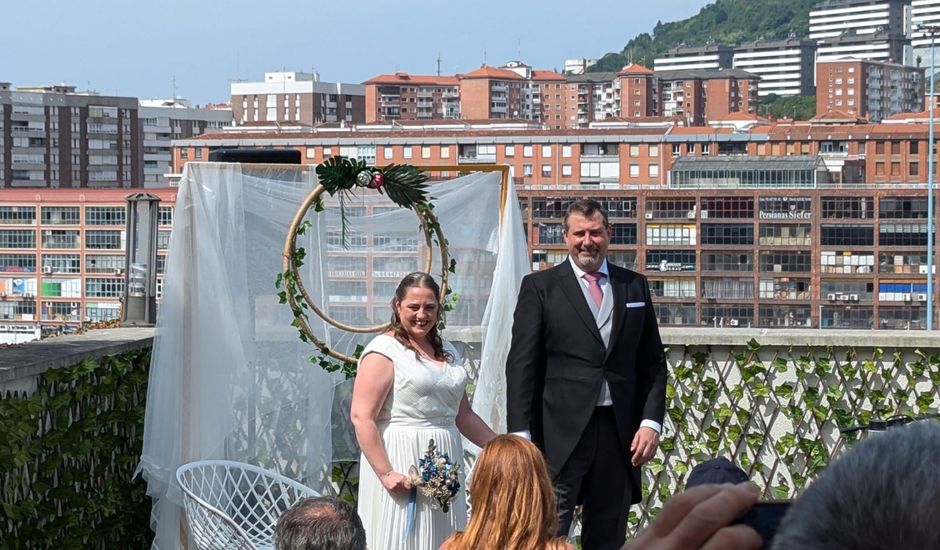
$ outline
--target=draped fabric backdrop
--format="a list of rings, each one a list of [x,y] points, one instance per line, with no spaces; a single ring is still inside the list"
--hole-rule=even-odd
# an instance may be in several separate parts
[[[303,198],[317,185],[312,166],[255,166],[221,163],[187,163],[180,183],[152,360],[140,470],[146,479],[153,506],[154,549],[179,547],[181,499],[174,472],[179,465],[202,458],[239,460],[272,469],[326,493],[330,492],[329,464],[335,460],[355,460],[359,458],[348,416],[349,383],[307,361],[316,348],[299,340],[288,306],[279,304],[274,282],[282,267],[282,247],[289,225]],[[451,274],[450,286],[459,297],[455,311],[448,313],[446,336],[458,345],[477,381],[473,407],[500,432],[505,430],[504,366],[518,285],[528,268],[526,242],[517,199],[510,185],[502,211],[500,173],[475,173],[461,178],[430,183],[430,191],[452,256],[457,260],[457,274]],[[393,290],[403,274],[424,268],[427,250],[414,212],[397,207],[384,196],[360,191],[344,204],[348,229],[344,245],[337,200],[325,196],[326,211],[306,217],[313,225],[297,242],[308,251],[301,274],[309,293],[328,315],[348,325],[367,326],[388,321]],[[334,349],[350,354],[374,335],[341,332],[311,313],[310,327]],[[439,251],[433,250],[432,274],[439,278]]]

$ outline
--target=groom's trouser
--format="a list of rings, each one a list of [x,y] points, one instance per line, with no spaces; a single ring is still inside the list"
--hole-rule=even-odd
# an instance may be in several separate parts
[[[598,406],[595,410],[575,449],[555,478],[559,509],[559,536],[567,536],[572,521],[575,505],[582,504],[581,544],[583,550],[618,550],[624,545],[628,513],[632,494],[629,468],[630,458],[618,435],[613,408],[609,406]]]

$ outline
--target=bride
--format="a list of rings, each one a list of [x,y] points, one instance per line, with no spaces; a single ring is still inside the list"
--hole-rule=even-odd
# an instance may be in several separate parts
[[[358,511],[365,528],[369,547],[377,549],[436,549],[453,533],[464,528],[467,521],[464,491],[458,492],[449,511],[445,513],[418,492],[411,522],[408,509],[412,484],[406,472],[425,454],[432,438],[440,454],[446,453],[455,464],[463,464],[463,454],[460,433],[482,448],[496,434],[472,411],[465,391],[467,376],[455,348],[438,333],[441,307],[440,287],[429,274],[417,272],[408,275],[399,283],[392,301],[393,311],[389,330],[373,339],[361,353],[352,396],[351,417],[361,451]]]

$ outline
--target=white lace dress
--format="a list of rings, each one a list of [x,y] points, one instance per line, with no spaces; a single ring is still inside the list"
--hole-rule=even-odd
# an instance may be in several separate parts
[[[394,363],[394,384],[377,417],[378,429],[393,469],[406,476],[410,466],[415,465],[427,450],[429,440],[433,438],[439,453],[447,453],[455,464],[464,464],[461,438],[454,421],[468,379],[453,345],[445,341],[445,349],[454,357],[442,367],[415,355],[391,336],[379,335],[366,346],[361,356],[376,352],[389,358]],[[410,533],[406,536],[408,494],[391,495],[383,486],[365,457],[361,455],[358,503],[358,512],[366,531],[368,547],[372,550],[436,550],[453,532],[464,529],[467,521],[465,497],[465,477],[461,471],[460,479],[461,487],[447,514],[439,508],[432,508],[429,501],[418,490],[414,523]]]

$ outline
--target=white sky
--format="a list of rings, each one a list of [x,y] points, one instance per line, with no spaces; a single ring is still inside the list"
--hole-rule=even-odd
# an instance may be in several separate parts
[[[565,58],[596,57],[622,49],[629,39],[643,32],[651,32],[657,21],[676,21],[696,14],[708,0],[592,0],[580,2],[513,0],[398,0],[274,0],[256,1],[166,0],[158,3],[135,0],[5,0],[0,6],[4,27],[4,52],[0,59],[0,81],[12,82],[13,87],[65,83],[104,94],[148,98],[172,96],[175,82],[176,94],[200,104],[228,101],[230,80],[262,81],[265,70],[318,71],[323,81],[359,83],[378,74],[402,71],[418,74],[435,74],[440,53],[442,75],[471,71],[485,62],[496,66],[518,58],[535,68],[562,70]]]

